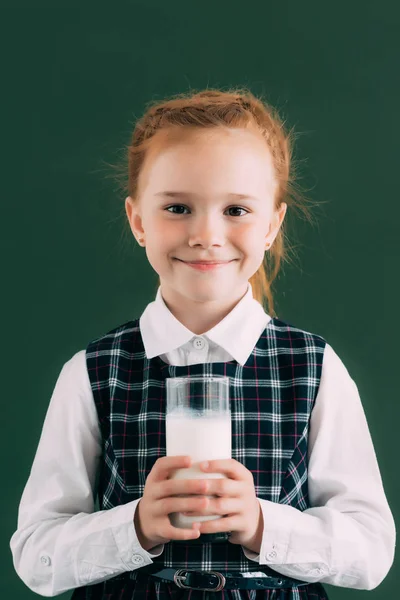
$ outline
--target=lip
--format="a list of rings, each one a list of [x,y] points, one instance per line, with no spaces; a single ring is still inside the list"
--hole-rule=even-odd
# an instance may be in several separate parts
[[[227,265],[228,264],[234,261],[214,262],[192,262],[180,261],[180,259],[176,259],[191,267],[201,271],[208,271],[217,269]]]
[[[230,262],[235,259],[223,261],[218,260],[202,261],[184,261],[180,259],[177,258],[175,259],[181,261],[179,262],[184,262],[187,264],[226,264]]]

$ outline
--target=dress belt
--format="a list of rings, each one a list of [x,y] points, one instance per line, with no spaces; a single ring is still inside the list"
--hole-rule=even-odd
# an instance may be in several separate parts
[[[144,572],[157,579],[175,583],[179,588],[188,589],[194,589],[208,591],[219,591],[223,589],[271,589],[290,588],[296,586],[303,586],[309,583],[277,574],[276,576],[260,571],[251,572],[231,571],[221,571],[209,570],[211,571],[181,568],[180,569],[164,567],[153,564],[140,568],[139,571]]]

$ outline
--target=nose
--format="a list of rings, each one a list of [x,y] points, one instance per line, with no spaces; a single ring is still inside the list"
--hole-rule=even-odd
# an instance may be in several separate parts
[[[210,213],[210,214],[197,217],[199,218],[194,219],[190,227],[189,234],[189,240],[188,242],[190,246],[197,246],[199,245],[205,248],[216,245],[219,246],[224,246],[225,232],[224,226],[215,215]]]

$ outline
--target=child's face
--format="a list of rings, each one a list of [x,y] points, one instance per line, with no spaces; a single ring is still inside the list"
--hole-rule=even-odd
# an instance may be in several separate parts
[[[134,204],[128,196],[126,200],[126,210],[132,231],[138,240],[143,237],[148,260],[159,276],[164,297],[171,302],[185,299],[197,302],[211,302],[224,304],[228,300],[240,299],[246,291],[248,281],[263,262],[267,242],[273,243],[288,207],[283,203],[279,212],[274,212],[274,196],[276,184],[271,157],[265,142],[247,129],[230,129],[223,132],[207,132],[195,140],[191,138],[160,151],[146,167],[146,178],[138,205]],[[217,260],[230,261],[226,266],[206,271],[195,269],[181,261]],[[255,198],[243,198],[228,197],[229,193],[249,195]],[[179,192],[181,196],[169,197],[163,192]]]

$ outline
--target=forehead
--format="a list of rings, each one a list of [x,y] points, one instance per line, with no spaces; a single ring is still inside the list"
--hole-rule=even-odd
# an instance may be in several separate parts
[[[245,129],[229,129],[218,130],[214,129],[186,133],[183,137],[175,132],[165,138],[150,151],[146,160],[146,172],[142,179],[148,193],[155,194],[160,192],[187,189],[188,192],[194,185],[196,193],[213,193],[226,192],[250,195],[256,195],[266,188],[276,187],[272,158],[266,142],[260,135]]]

